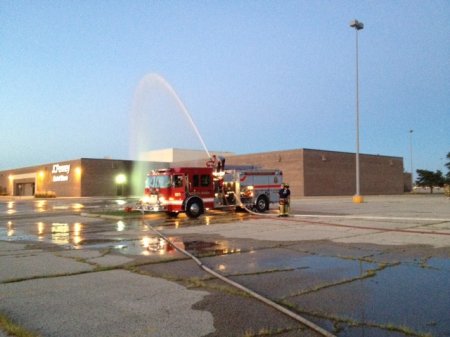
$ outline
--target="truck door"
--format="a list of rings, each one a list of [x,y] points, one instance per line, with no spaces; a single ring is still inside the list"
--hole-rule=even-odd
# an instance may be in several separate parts
[[[184,175],[180,174],[175,174],[173,177],[173,196],[177,198],[183,197],[183,196],[186,192],[186,188],[187,184],[185,182],[186,180]]]
[[[202,196],[209,196],[213,195],[213,180],[210,174],[194,174],[192,177],[192,192],[197,195]]]

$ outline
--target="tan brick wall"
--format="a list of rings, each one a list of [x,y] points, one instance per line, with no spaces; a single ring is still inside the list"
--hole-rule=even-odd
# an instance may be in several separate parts
[[[129,161],[104,159],[90,159],[82,158],[82,182],[81,186],[82,190],[82,196],[116,196],[118,193],[118,187],[115,182],[116,176],[124,173],[127,178],[127,183],[122,184],[122,195],[128,195],[129,191],[129,177],[131,170],[131,162]]]
[[[315,151],[305,150],[304,154],[305,170],[304,168],[305,190],[305,196],[324,195],[352,195],[355,191],[355,167],[354,156],[346,156],[341,153],[335,152]]]
[[[140,190],[138,192],[132,191],[132,179],[133,165],[139,162],[134,161],[106,159],[89,159],[81,158],[83,172],[82,175],[82,182],[81,186],[82,190],[82,196],[115,196],[119,195],[118,186],[115,181],[116,177],[120,174],[125,174],[127,181],[122,186],[121,195],[126,196],[132,193],[143,193],[145,185],[144,185],[147,173],[150,169],[167,167],[167,163],[160,163],[140,162],[142,165],[141,177],[136,178],[140,186],[136,187]]]
[[[395,157],[372,155],[364,155],[360,163],[361,185],[361,194],[364,195],[401,194],[404,192],[403,165],[403,159],[399,157]]]
[[[305,170],[304,174],[305,184],[305,195],[311,196],[330,195],[354,195],[356,192],[356,163],[355,154],[338,152],[304,149],[304,162]],[[392,194],[399,194],[403,193],[403,158],[372,155],[360,154],[360,195]]]
[[[4,171],[0,173],[0,186],[7,185],[7,192],[10,196],[14,194],[14,185],[20,182],[35,182],[35,193],[52,192],[56,193],[56,196],[80,196],[80,178],[76,173],[76,167],[80,167],[80,160],[72,160],[70,161],[65,161],[52,163],[36,166],[15,169]],[[55,164],[62,165],[70,165],[70,169],[69,174],[60,174],[66,176],[67,176],[67,181],[53,181],[55,174],[51,173]],[[34,174],[35,178],[19,179],[18,177],[25,174]],[[13,182],[8,180],[9,175],[16,177]]]
[[[0,172],[0,193],[6,193],[13,196],[14,190],[14,184],[21,183],[35,182],[35,192],[55,192],[57,197],[101,196],[116,196],[118,192],[115,179],[118,174],[122,173],[127,176],[127,183],[123,185],[122,195],[129,195],[130,191],[130,181],[132,164],[137,162],[122,160],[100,159],[87,159],[83,158],[74,160],[51,163],[42,165],[3,171]],[[153,168],[167,167],[168,165],[164,163],[148,163],[144,162],[142,176],[137,178],[140,185],[139,189],[143,192],[146,173]],[[69,173],[52,173],[53,165],[70,165]],[[59,181],[54,181],[54,175],[65,176]],[[8,178],[11,175],[16,176],[14,183]],[[25,175],[30,175],[30,177],[19,179],[19,177]]]
[[[81,196],[81,178],[79,169],[81,165],[81,163],[79,159],[76,160],[66,161],[51,164],[46,166],[45,182],[45,188],[46,190],[55,192],[57,197],[66,197],[71,196],[76,197]],[[53,181],[53,177],[59,174],[52,174],[53,165],[70,165],[70,169],[67,181]],[[66,174],[60,174],[63,176]]]
[[[231,156],[227,157],[225,165],[250,165],[270,169],[279,169],[283,171],[283,180],[289,183],[293,197],[329,195],[354,195],[356,191],[355,174],[355,153],[350,153],[305,149],[290,150]],[[129,182],[133,162],[124,160],[92,159],[75,160],[0,172],[0,187],[6,187],[11,195],[11,184],[8,180],[9,174],[18,174],[36,173],[36,191],[54,191],[59,196],[117,196],[117,186],[114,178],[120,173],[126,174]],[[395,157],[360,154],[361,195],[386,194],[400,194],[404,192],[403,158]],[[52,182],[52,164],[71,165],[68,181]],[[205,166],[205,160],[199,160],[182,163],[177,163],[176,166]],[[166,163],[148,163],[147,171],[151,168],[168,167]],[[123,192],[124,196],[130,192],[130,184],[127,182]],[[77,175],[76,167],[81,167],[81,177]],[[145,179],[145,169],[142,175],[142,189]],[[43,175],[38,174],[42,171]]]
[[[412,174],[408,172],[404,172],[404,176],[403,174],[404,180],[404,192],[411,192],[412,190],[413,185],[412,178]]]
[[[294,197],[336,195],[354,195],[356,191],[356,181],[355,154],[320,150],[299,149],[291,150],[234,156],[227,158],[226,165],[253,165],[264,168],[279,169],[283,171],[284,181],[290,184],[291,192]],[[403,170],[403,158],[395,157],[360,154],[360,187],[362,195],[391,194],[402,194],[404,189]]]

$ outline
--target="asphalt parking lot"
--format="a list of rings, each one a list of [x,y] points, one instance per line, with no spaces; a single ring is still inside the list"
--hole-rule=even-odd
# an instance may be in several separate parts
[[[322,334],[209,274],[175,248],[180,248],[199,258],[204,266],[280,305],[335,336],[450,336],[450,200],[441,195],[406,195],[402,196],[367,196],[363,204],[353,204],[350,197],[293,199],[290,218],[278,218],[274,212],[260,216],[233,212],[212,212],[194,221],[186,218],[168,219],[161,215],[148,216],[144,219],[97,217],[99,211],[122,207],[123,202],[112,200],[73,199],[44,201],[0,199],[0,316],[17,326],[40,336],[322,336]]]

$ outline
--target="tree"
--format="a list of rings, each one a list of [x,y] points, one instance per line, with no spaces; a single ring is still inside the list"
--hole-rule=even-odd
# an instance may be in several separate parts
[[[436,172],[425,170],[417,169],[419,170],[416,170],[418,177],[416,181],[416,185],[423,187],[429,187],[430,189],[430,193],[433,193],[433,188],[437,186],[441,187],[445,184],[445,179],[441,171],[437,170]]]
[[[439,169],[435,172],[424,170],[419,169],[417,170],[416,170],[418,177],[416,180],[416,185],[423,187],[429,187],[430,189],[430,193],[433,193],[433,188],[436,186],[442,187],[445,183],[445,179],[442,172]]]

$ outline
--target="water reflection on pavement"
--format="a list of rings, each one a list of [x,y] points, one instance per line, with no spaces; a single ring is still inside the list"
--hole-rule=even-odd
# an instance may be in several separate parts
[[[40,242],[74,250],[93,249],[147,260],[166,261],[163,268],[156,263],[138,265],[137,269],[157,276],[180,279],[180,256],[175,247],[181,248],[201,258],[203,263],[220,273],[303,314],[316,323],[341,337],[374,336],[424,336],[428,333],[433,336],[450,336],[450,296],[448,282],[450,275],[450,260],[448,256],[448,249],[434,250],[428,247],[402,245],[394,246],[361,243],[347,244],[316,240],[281,241],[246,238],[233,238],[234,231],[229,237],[213,234],[187,234],[177,230],[191,227],[208,228],[212,225],[223,228],[228,224],[245,223],[253,216],[245,213],[215,211],[194,220],[181,215],[176,218],[168,218],[163,214],[148,215],[143,219],[114,219],[79,217],[80,212],[87,212],[99,209],[114,210],[122,208],[128,201],[119,199],[99,200],[93,199],[81,200],[17,200],[0,202],[0,240],[22,242]],[[162,231],[171,229],[169,237],[171,245],[154,233],[152,227]],[[346,228],[350,235],[360,235],[357,230]],[[163,269],[158,276],[158,268]]]
[[[170,218],[163,214],[148,215],[143,219],[128,219],[116,220],[79,217],[75,215],[82,210],[110,209],[115,210],[122,209],[127,202],[120,200],[108,200],[107,205],[94,201],[87,204],[79,201],[31,200],[10,201],[0,204],[0,214],[5,214],[9,216],[8,220],[0,222],[0,240],[9,241],[34,241],[54,244],[68,249],[99,248],[109,248],[127,255],[158,255],[173,254],[175,248],[159,237],[152,231],[150,226],[160,230],[164,228],[177,228],[195,226],[208,226],[214,223],[222,223],[242,221],[249,215],[245,213],[223,212],[212,212],[197,219],[191,219],[182,214],[175,218]],[[192,252],[200,254],[219,254],[239,251],[239,248],[230,247],[226,240],[211,242],[188,241],[184,243],[181,237],[169,237],[174,245]],[[71,213],[56,217],[61,211],[66,211]],[[29,219],[23,219],[24,215],[29,215]],[[40,217],[35,218],[38,213]]]

